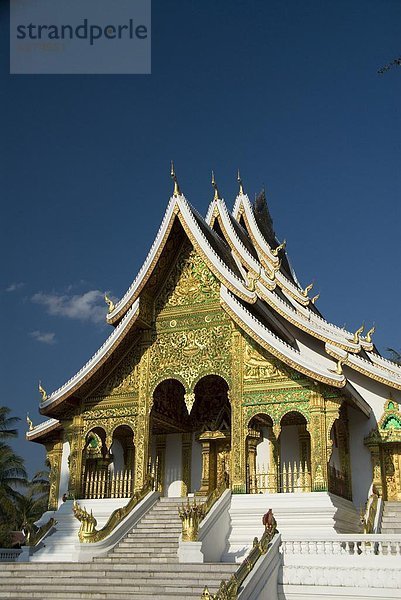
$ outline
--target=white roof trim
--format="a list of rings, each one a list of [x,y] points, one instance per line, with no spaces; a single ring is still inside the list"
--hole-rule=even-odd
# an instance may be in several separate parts
[[[390,386],[401,390],[401,373],[392,373],[388,370],[381,368],[362,357],[358,355],[350,354],[339,348],[330,344],[326,344],[325,347],[328,354],[338,359],[342,360],[344,364],[365,375],[372,378],[388,384]]]
[[[70,391],[88,375],[105,356],[111,352],[120,340],[127,332],[137,317],[139,312],[139,299],[137,299],[111,334],[97,351],[78,372],[63,385],[52,393],[40,406],[41,409],[47,409],[57,400]]]
[[[56,426],[60,425],[60,421],[56,419],[52,418],[51,418],[35,426],[34,427],[33,429],[26,432],[26,438],[29,439],[35,437],[39,434],[42,434]]]
[[[255,218],[248,196],[244,195],[238,196],[234,208],[233,215],[238,221],[238,215],[241,204],[242,205],[252,229],[252,232],[257,242],[273,265],[277,265],[279,261],[279,258],[273,255],[270,247],[260,231]],[[279,270],[275,272],[275,277],[279,283],[280,287],[285,288],[291,292],[301,304],[306,304],[310,300],[303,296],[300,289]]]
[[[176,202],[175,198],[171,197],[155,239],[142,266],[139,271],[135,279],[121,299],[116,304],[114,310],[107,315],[107,321],[112,322],[117,315],[135,294],[151,265],[167,232],[173,213]]]
[[[297,364],[300,370],[310,376],[314,375],[318,378],[338,387],[343,387],[346,382],[344,375],[338,375],[334,372],[336,365],[333,363],[333,372],[323,365],[311,360],[303,355],[297,350],[282,340],[273,333],[251,314],[248,310],[243,307],[229,291],[226,287],[222,286],[220,294],[223,305],[225,305],[238,316],[239,320],[249,329],[253,331],[259,339],[267,345],[267,349],[286,363],[292,365]]]
[[[231,285],[237,290],[241,296],[247,298],[250,303],[256,302],[256,294],[247,290],[244,284],[224,263],[210,245],[193,216],[192,211],[196,213],[202,220],[203,218],[196,209],[191,206],[183,195],[176,197],[171,197],[160,227],[156,237],[148,254],[144,262],[135,279],[122,298],[115,306],[114,310],[107,315],[108,322],[112,323],[125,307],[135,296],[140,286],[147,275],[165,237],[167,233],[177,206],[179,210],[178,217],[182,216],[186,224],[190,230],[201,249],[212,262],[215,267],[227,281]]]

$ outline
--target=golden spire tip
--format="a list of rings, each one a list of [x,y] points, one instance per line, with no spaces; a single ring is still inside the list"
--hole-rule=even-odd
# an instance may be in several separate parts
[[[181,193],[177,179],[177,177],[175,172],[174,163],[172,159],[171,164],[171,169],[170,174],[172,179],[174,183],[174,187],[173,194],[174,197],[177,197],[181,195]]]
[[[245,194],[242,181],[240,174],[240,171],[238,167],[237,176],[237,181],[239,185],[239,195],[243,195]]]
[[[220,198],[220,197],[217,185],[215,179],[214,172],[212,169],[211,176],[211,183],[214,190],[214,196],[213,200],[216,201]]]

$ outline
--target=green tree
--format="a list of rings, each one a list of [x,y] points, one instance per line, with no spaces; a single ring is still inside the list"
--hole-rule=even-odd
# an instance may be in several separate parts
[[[21,496],[21,490],[26,486],[27,480],[27,476],[23,459],[15,454],[14,450],[4,441],[17,437],[18,432],[15,426],[20,419],[17,417],[10,416],[11,410],[7,407],[0,407],[0,521],[2,524],[0,532],[0,545],[8,545],[10,542],[10,533],[16,522],[16,503]]]
[[[32,531],[35,521],[37,521],[47,509],[50,486],[49,477],[49,471],[45,470],[36,473],[32,479],[27,484],[27,488],[25,494],[21,494],[15,499],[16,505],[16,517],[15,528],[19,530]]]
[[[16,438],[18,434],[18,430],[14,427],[20,419],[17,417],[13,417],[9,416],[11,412],[11,408],[0,406],[0,441],[11,438]]]

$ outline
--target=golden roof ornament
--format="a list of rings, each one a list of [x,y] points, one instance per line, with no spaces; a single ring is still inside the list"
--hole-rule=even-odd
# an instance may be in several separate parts
[[[48,399],[48,395],[44,388],[42,387],[41,382],[42,381],[39,381],[38,388],[42,398],[42,401],[46,401]]]
[[[104,299],[106,303],[108,306],[108,313],[109,313],[113,312],[115,308],[115,304],[113,302],[108,296],[105,292],[104,297]]]
[[[171,161],[171,170],[170,174],[172,179],[174,183],[173,197],[177,197],[182,195],[181,192],[178,182],[177,177],[175,172],[174,163],[175,162]]]
[[[220,199],[219,191],[215,180],[214,172],[212,169],[211,178],[211,183],[214,190],[214,196],[213,200],[216,201]]]
[[[365,337],[365,341],[370,344],[371,342],[372,344],[372,336],[375,332],[376,329],[374,324],[371,329],[367,332]]]
[[[272,255],[276,257],[280,251],[285,249],[286,245],[286,240],[285,240],[276,248],[271,250]]]
[[[354,344],[358,344],[360,341],[360,337],[364,330],[365,326],[363,323],[355,332],[352,341]]]
[[[311,298],[310,302],[314,305],[319,298],[320,296],[320,292],[317,294],[312,298]]]
[[[343,364],[348,358],[348,352],[345,357],[345,358],[340,359],[337,361],[336,368],[334,369],[330,369],[330,370],[338,375],[343,375]]]
[[[256,288],[256,283],[261,277],[261,269],[259,269],[259,271],[257,275],[253,275],[252,273],[248,272],[246,278],[246,288],[251,292],[255,292]]]
[[[35,428],[34,427],[33,423],[29,416],[29,412],[28,414],[27,412],[26,419],[29,429],[29,431],[31,431]]]
[[[309,292],[310,291],[311,291],[314,286],[314,282],[311,282],[310,284],[306,286],[304,290],[301,291],[301,294],[305,297],[307,297]]]
[[[239,194],[237,195],[245,195],[244,189],[243,187],[243,183],[240,175],[240,171],[238,167],[237,176],[237,181],[239,185]]]

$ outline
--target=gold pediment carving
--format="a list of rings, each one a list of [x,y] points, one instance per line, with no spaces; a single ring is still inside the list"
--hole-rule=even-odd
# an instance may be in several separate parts
[[[178,307],[188,306],[219,301],[220,288],[220,284],[216,278],[192,246],[188,244],[184,248],[177,260],[156,302],[156,311],[175,309]]]
[[[262,355],[254,346],[247,342],[246,341],[244,351],[244,381],[250,383],[269,380],[286,380],[291,379],[290,375],[280,362],[272,356],[265,353]]]

